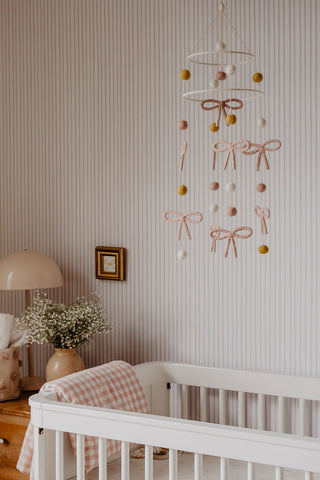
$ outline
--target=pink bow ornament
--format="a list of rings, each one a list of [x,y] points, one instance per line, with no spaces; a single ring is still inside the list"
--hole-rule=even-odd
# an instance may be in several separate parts
[[[183,170],[185,154],[186,154],[187,148],[188,145],[186,140],[180,148],[180,172],[184,171]]]
[[[261,144],[250,143],[250,149],[244,152],[247,155],[253,155],[257,153],[258,153],[256,168],[256,171],[260,171],[260,167],[261,159],[263,158],[267,170],[269,170],[270,169],[268,160],[266,155],[266,151],[276,151],[280,149],[281,145],[281,144],[280,140],[274,139],[272,139],[260,145]],[[274,147],[268,147],[266,146],[273,143],[277,145]],[[253,150],[251,150],[251,147],[253,147]]]
[[[232,164],[234,171],[236,168],[235,150],[236,151],[244,153],[250,148],[250,141],[243,139],[232,143],[224,140],[219,140],[213,143],[213,170],[215,170],[216,157],[216,153],[219,152],[223,153],[224,152],[228,152],[225,163],[223,169],[226,170],[229,160],[231,154],[232,160]],[[217,145],[221,144],[226,145],[219,148]]]
[[[184,226],[188,238],[190,241],[191,237],[190,232],[188,227],[187,222],[194,223],[199,223],[203,220],[203,215],[199,212],[191,212],[187,214],[183,214],[177,211],[170,210],[170,211],[165,212],[163,215],[164,219],[170,222],[179,222],[177,238],[177,240],[180,240],[181,236],[182,228]],[[171,215],[175,215],[172,219]],[[194,217],[196,218],[191,218]]]
[[[266,218],[270,218],[270,209],[266,207],[262,207],[256,206],[255,209],[255,213],[257,217],[260,217],[261,225],[261,233],[263,234],[268,234],[266,222]]]
[[[227,114],[226,109],[235,110],[241,109],[243,107],[243,103],[242,100],[236,98],[233,98],[224,100],[211,99],[207,99],[201,102],[201,108],[206,111],[210,111],[216,109],[218,109],[218,117],[216,123],[218,127],[219,125],[220,120],[221,116],[221,112],[222,113],[226,121],[227,116]],[[214,105],[209,106],[205,106],[210,103]],[[232,102],[236,104],[236,106],[232,106]],[[229,128],[230,125],[226,122]]]
[[[231,231],[226,230],[218,226],[211,225],[210,230],[210,236],[213,240],[212,244],[211,251],[216,252],[216,241],[221,240],[228,239],[227,247],[224,255],[225,259],[228,255],[228,253],[230,244],[232,243],[234,251],[235,258],[237,258],[237,251],[236,247],[235,238],[241,239],[245,239],[250,238],[253,232],[251,228],[246,226],[239,227]],[[240,234],[241,231],[249,232],[244,234]]]

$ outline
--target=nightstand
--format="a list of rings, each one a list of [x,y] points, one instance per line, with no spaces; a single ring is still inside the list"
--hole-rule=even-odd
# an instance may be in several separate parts
[[[37,392],[22,392],[18,399],[4,402],[0,402],[0,480],[26,480],[30,477],[21,473],[15,467],[19,456],[25,433],[27,427],[30,419],[30,408],[28,404],[28,397]]]

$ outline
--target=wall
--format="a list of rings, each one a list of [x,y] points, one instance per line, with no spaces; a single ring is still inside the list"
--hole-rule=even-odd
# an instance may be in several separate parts
[[[208,130],[209,119],[192,105],[185,111],[191,124],[184,182],[191,188],[186,199],[178,199],[174,189],[181,181],[178,171],[180,137],[175,126],[182,114],[179,72],[186,65],[185,58],[216,11],[218,2],[182,0],[0,0],[0,159],[0,200],[1,256],[25,246],[51,255],[61,267],[65,282],[64,288],[49,293],[60,301],[70,302],[78,296],[95,291],[101,293],[107,316],[114,324],[114,334],[99,339],[81,352],[88,366],[118,358],[135,363],[155,359],[166,359],[219,366],[320,376],[319,347],[319,174],[317,122],[319,107],[318,82],[320,9],[317,0],[226,0],[227,9],[243,38],[258,59],[258,68],[265,73],[263,102],[251,106],[242,114],[234,132],[252,139],[256,136],[255,119],[261,110],[268,120],[264,139],[281,138],[284,147],[271,158],[270,185],[265,201],[271,208],[269,254],[263,257],[257,253],[261,238],[254,214],[256,174],[251,160],[242,161],[235,173],[217,173],[222,185],[232,177],[239,187],[233,199],[239,210],[237,224],[225,221],[226,198],[221,190],[217,197],[221,207],[215,218],[207,211],[213,197],[207,186],[214,176],[210,170],[212,135]],[[128,249],[127,282],[121,283],[95,280],[94,251],[95,245],[122,246]],[[253,239],[238,242],[239,259],[223,258],[223,246],[220,242],[217,254],[210,253],[209,225],[214,221],[227,226],[246,224],[255,226]],[[182,241],[189,254],[184,262],[177,261],[176,226],[163,221],[161,213],[170,208],[202,211],[205,215],[204,223],[191,227],[192,241]],[[23,308],[22,293],[5,292],[0,295],[1,310],[18,314]],[[45,347],[38,347],[37,362],[41,374],[51,350]]]

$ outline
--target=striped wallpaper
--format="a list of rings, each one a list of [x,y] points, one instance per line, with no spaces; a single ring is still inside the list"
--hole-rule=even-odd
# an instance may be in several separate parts
[[[264,73],[264,99],[246,106],[230,136],[261,140],[281,138],[282,150],[270,155],[271,173],[260,173],[269,187],[262,200],[255,194],[256,176],[253,157],[240,160],[236,172],[222,172],[222,156],[215,176],[211,169],[211,148],[214,135],[207,129],[212,118],[193,105],[182,105],[180,70],[186,67],[186,57],[216,11],[219,2],[206,0],[0,0],[0,256],[25,247],[51,255],[62,269],[65,286],[49,293],[64,303],[97,290],[115,331],[106,337],[100,337],[81,351],[87,367],[118,358],[134,363],[159,359],[305,375],[320,375],[319,336],[319,131],[317,124],[319,107],[320,6],[318,0],[225,0],[227,12],[250,50],[257,54],[257,68]],[[95,280],[94,251],[95,245],[118,246],[127,248],[127,282]],[[250,240],[237,241],[239,259],[223,258],[225,243],[218,242],[216,254],[210,253],[209,227],[213,223],[229,228],[247,224],[255,229]],[[166,209],[203,212],[205,221],[191,227],[192,240],[175,241],[177,225],[163,221],[162,214]],[[262,240],[253,207],[259,201],[271,207],[269,254],[261,256],[256,251]],[[182,114],[187,116],[189,147],[183,179],[179,172],[179,148],[184,136],[175,127]],[[0,311],[18,314],[23,308],[22,292],[1,292]],[[228,195],[221,187],[216,196],[207,187],[212,180],[237,182],[237,192]],[[37,347],[37,368],[42,375],[52,348]],[[198,73],[192,65],[192,82],[209,82],[211,73]],[[230,197],[239,210],[236,218],[228,219],[225,213]],[[190,188],[187,197],[177,198],[176,187],[183,182]],[[262,113],[268,124],[260,134],[254,124]],[[181,262],[175,257],[180,247],[188,249],[188,258]],[[214,215],[207,210],[215,198],[221,209]],[[248,76],[239,70],[237,79],[250,82],[253,66]]]

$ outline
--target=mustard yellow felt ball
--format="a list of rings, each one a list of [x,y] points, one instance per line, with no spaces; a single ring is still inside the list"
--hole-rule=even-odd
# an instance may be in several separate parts
[[[185,195],[187,193],[188,189],[185,185],[181,185],[177,187],[177,193],[180,195]]]
[[[254,82],[259,83],[263,80],[263,74],[259,72],[256,72],[253,76],[252,78]]]
[[[237,119],[236,115],[232,114],[228,114],[226,118],[226,122],[227,124],[231,124],[231,125],[236,123]]]
[[[219,130],[219,126],[216,125],[216,123],[214,123],[210,124],[210,128],[209,126],[211,132],[217,132]]]
[[[259,246],[258,250],[260,254],[264,254],[268,253],[269,249],[268,246],[264,245],[260,245],[262,246]]]
[[[191,76],[191,74],[189,70],[187,69],[185,69],[180,72],[180,78],[183,80],[189,80],[189,79]]]

